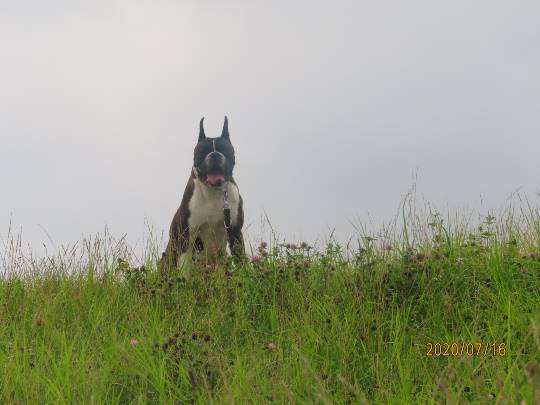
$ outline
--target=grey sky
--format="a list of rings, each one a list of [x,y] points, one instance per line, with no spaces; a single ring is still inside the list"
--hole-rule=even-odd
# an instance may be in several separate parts
[[[0,180],[3,192],[0,201],[0,235],[5,235],[11,214],[16,228],[22,227],[24,239],[37,247],[46,237],[42,225],[57,244],[75,242],[80,236],[102,231],[106,223],[114,234],[136,241],[141,237],[145,218],[160,231],[168,228],[189,174],[199,118],[205,116],[207,136],[219,136],[224,113],[229,116],[231,137],[237,152],[236,178],[246,202],[248,231],[255,240],[260,233],[261,214],[266,211],[276,231],[288,237],[312,240],[335,227],[342,238],[354,232],[348,220],[372,217],[382,221],[392,218],[402,195],[410,188],[417,170],[419,191],[441,208],[476,205],[482,195],[487,207],[499,207],[517,187],[532,193],[540,186],[540,3],[536,1],[337,1],[259,2],[175,1],[1,2],[0,9]]]

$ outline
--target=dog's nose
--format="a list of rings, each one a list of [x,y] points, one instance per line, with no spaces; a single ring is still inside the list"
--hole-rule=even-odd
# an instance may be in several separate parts
[[[217,152],[212,152],[207,155],[207,159],[212,160],[214,160],[223,159],[224,157],[222,153],[215,151]]]

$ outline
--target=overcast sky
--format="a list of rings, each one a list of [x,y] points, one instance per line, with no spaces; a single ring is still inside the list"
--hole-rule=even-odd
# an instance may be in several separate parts
[[[370,215],[378,221],[390,220],[417,173],[419,192],[442,209],[473,206],[483,199],[485,207],[500,207],[517,188],[533,195],[540,185],[540,1],[232,1],[0,1],[0,236],[5,237],[10,219],[32,246],[48,241],[45,230],[58,246],[109,228],[112,233],[137,243],[143,234],[145,217],[159,232],[168,228],[190,172],[200,117],[205,116],[207,136],[219,136],[225,113],[229,116],[231,139],[238,153],[235,175],[245,202],[248,232],[255,241],[261,233],[261,218],[266,212],[278,234],[289,239],[315,240],[335,229],[342,238],[355,232],[349,221],[365,221]]]

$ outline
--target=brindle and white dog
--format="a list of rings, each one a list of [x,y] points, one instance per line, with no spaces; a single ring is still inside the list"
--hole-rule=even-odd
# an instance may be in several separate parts
[[[225,254],[228,240],[231,252],[237,259],[243,259],[245,252],[242,231],[244,219],[243,204],[238,187],[233,178],[233,171],[235,164],[235,155],[233,146],[230,140],[227,117],[225,117],[223,129],[220,137],[212,138],[206,137],[203,125],[204,116],[200,122],[200,128],[198,140],[194,152],[194,164],[180,205],[172,221],[169,234],[170,239],[161,260],[160,267],[163,274],[172,269],[176,269],[183,264],[186,257],[194,251],[203,252],[210,261],[214,263],[217,256]]]

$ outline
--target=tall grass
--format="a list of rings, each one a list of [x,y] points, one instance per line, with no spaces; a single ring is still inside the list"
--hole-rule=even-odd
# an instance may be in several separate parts
[[[357,224],[357,235],[344,245],[330,239],[320,246],[272,240],[253,248],[252,262],[239,265],[227,259],[215,269],[193,265],[164,282],[155,271],[160,250],[155,238],[150,238],[143,255],[136,257],[126,243],[104,234],[38,258],[23,249],[21,239],[10,236],[2,240],[0,292],[0,403],[342,403],[540,403],[540,214],[537,207],[525,199],[494,214],[442,215],[428,206],[418,207],[412,198],[405,198],[395,219],[375,233]],[[430,343],[457,344],[458,352],[428,356]],[[467,354],[468,343],[490,345],[488,352]]]

